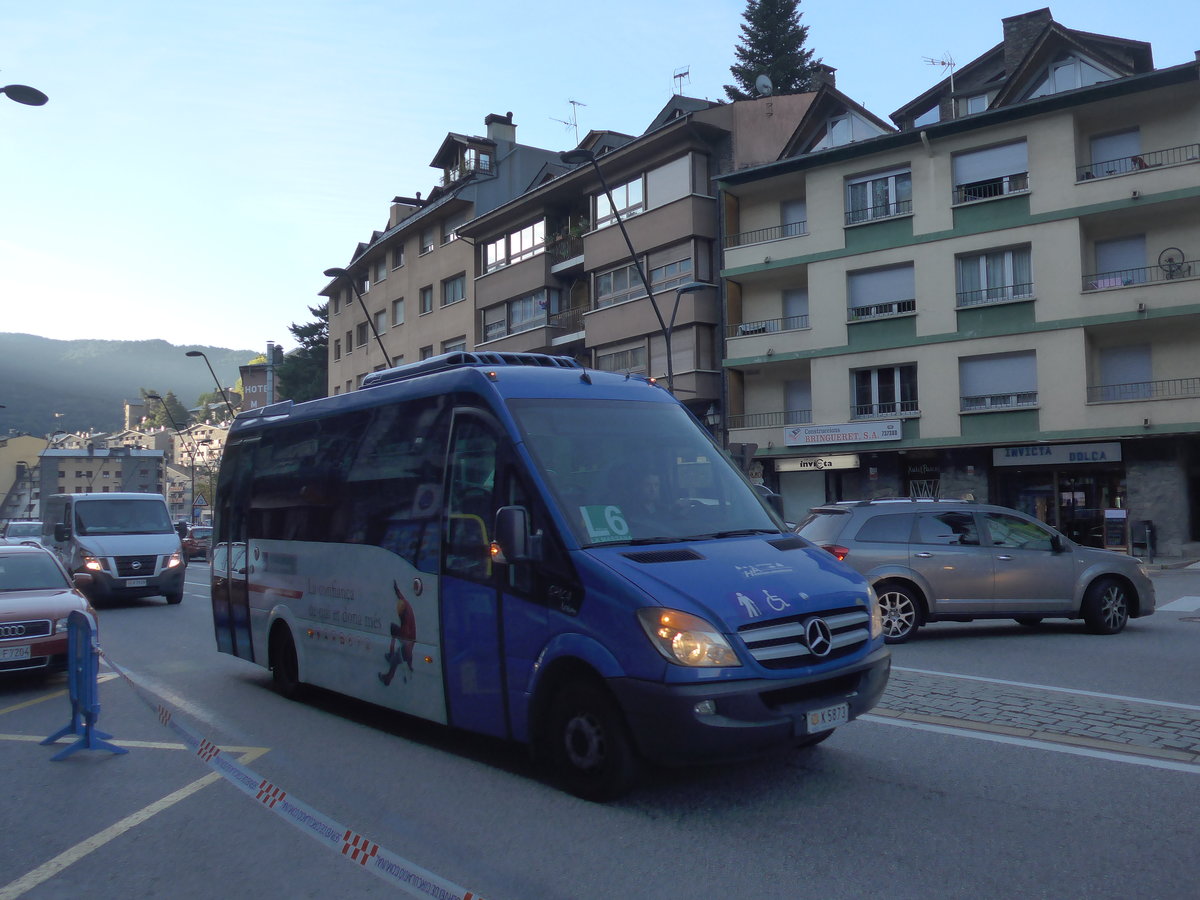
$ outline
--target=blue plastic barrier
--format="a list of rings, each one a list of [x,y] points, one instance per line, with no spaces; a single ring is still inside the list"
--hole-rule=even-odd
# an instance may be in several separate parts
[[[100,710],[98,698],[98,670],[99,650],[97,642],[97,627],[94,617],[89,613],[77,610],[70,613],[68,619],[68,671],[69,693],[72,709],[71,720],[66,726],[40,742],[43,745],[55,743],[61,737],[71,734],[80,735],[80,739],[51,758],[58,762],[79,749],[104,749],[116,754],[124,754],[129,750],[107,742],[111,735],[98,730],[95,726]]]

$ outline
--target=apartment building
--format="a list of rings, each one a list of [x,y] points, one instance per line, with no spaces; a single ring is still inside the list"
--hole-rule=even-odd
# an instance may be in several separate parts
[[[1146,521],[1160,554],[1176,555],[1200,536],[1200,369],[1195,352],[1200,325],[1200,62],[1155,69],[1149,44],[1065,28],[1044,9],[1003,20],[1003,41],[891,115],[891,126],[828,87],[818,91],[778,162],[723,175],[725,346],[729,440],[755,445],[764,480],[782,492],[790,518],[825,500],[883,496],[969,496],[1027,510],[1086,544],[1147,550]]]
[[[427,197],[394,197],[386,228],[356,247],[346,267],[320,293],[329,299],[329,395],[356,390],[365,374],[387,367],[473,347],[475,315],[470,290],[475,274],[475,248],[459,240],[459,229],[466,221],[524,192],[547,166],[560,166],[556,152],[518,144],[512,114],[486,116],[484,136],[448,133],[430,164],[442,172],[440,180]]]

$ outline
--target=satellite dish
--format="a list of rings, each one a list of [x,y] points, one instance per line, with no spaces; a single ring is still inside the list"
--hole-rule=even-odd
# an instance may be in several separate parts
[[[772,95],[773,87],[771,80],[767,74],[761,74],[756,77],[755,86],[756,90],[759,96],[766,97]]]

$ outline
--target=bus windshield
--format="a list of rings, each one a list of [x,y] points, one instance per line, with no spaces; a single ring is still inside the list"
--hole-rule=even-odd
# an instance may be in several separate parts
[[[77,502],[75,506],[76,516],[76,530],[79,535],[132,534],[154,534],[175,532],[166,507],[161,499],[138,500],[134,499],[102,499]]]
[[[615,543],[659,543],[782,531],[782,525],[759,499],[749,484],[680,406],[658,402],[545,400],[513,400],[508,403],[532,457],[581,546]]]

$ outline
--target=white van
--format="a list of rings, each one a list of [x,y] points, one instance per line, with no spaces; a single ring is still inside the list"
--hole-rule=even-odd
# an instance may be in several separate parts
[[[86,591],[93,601],[161,595],[172,605],[182,601],[185,567],[180,538],[172,523],[164,497],[160,494],[138,493],[80,493],[51,495],[43,502],[42,542],[53,549],[71,573],[84,572],[92,575],[92,584]]]

